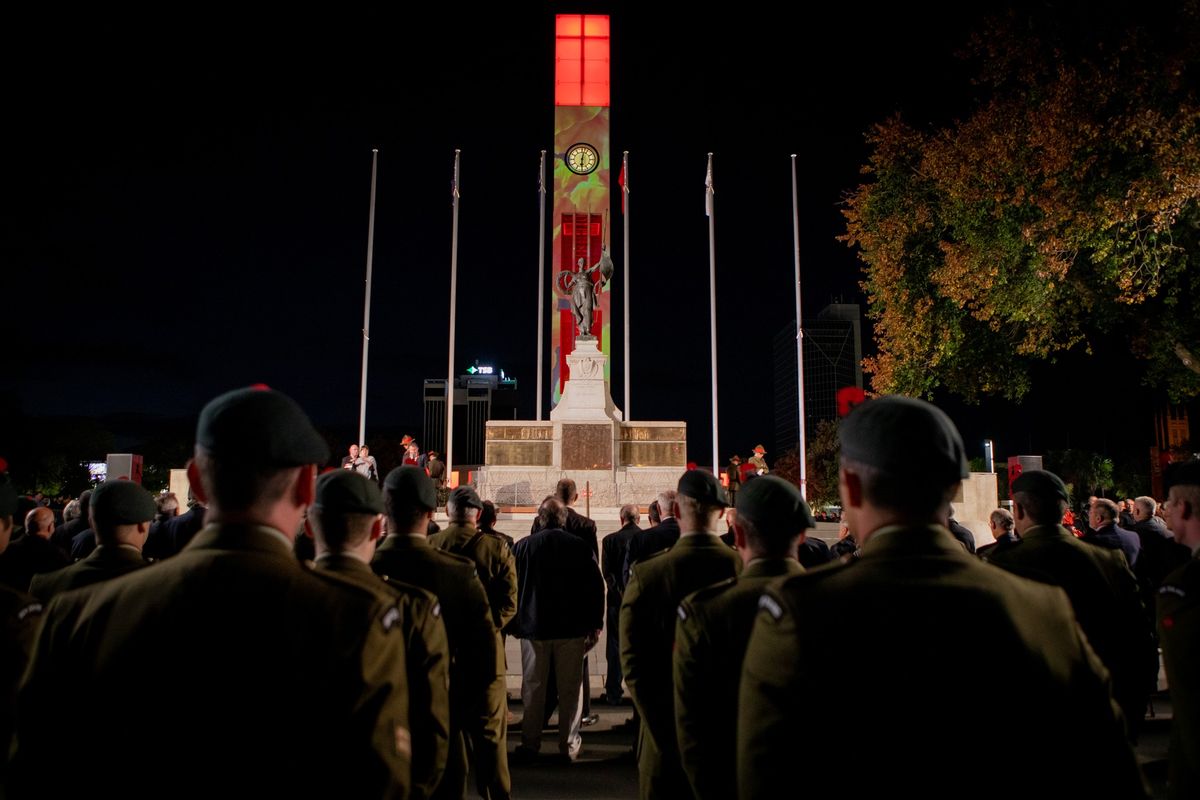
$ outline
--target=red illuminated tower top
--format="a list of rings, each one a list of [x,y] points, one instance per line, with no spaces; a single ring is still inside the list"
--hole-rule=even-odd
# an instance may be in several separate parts
[[[556,71],[555,102],[557,106],[609,107],[610,102],[609,64],[610,60],[610,21],[607,15],[573,15],[556,15]]]

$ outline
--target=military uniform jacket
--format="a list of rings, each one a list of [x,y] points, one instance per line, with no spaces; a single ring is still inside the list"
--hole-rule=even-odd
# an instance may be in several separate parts
[[[126,545],[101,545],[85,558],[71,565],[55,571],[32,576],[29,592],[43,601],[48,601],[58,593],[108,580],[149,565],[136,548]]]
[[[852,559],[773,583],[762,597],[746,653],[740,689],[737,757],[740,799],[778,797],[778,787],[796,781],[796,757],[814,741],[873,742],[850,769],[804,771],[804,791],[814,797],[883,797],[915,795],[923,798],[1096,797],[1142,798],[1146,791],[1118,711],[1110,697],[1107,673],[1077,625],[1063,590],[1012,576],[965,553],[944,527],[894,527],[877,530]],[[977,760],[956,756],[965,741],[1005,742],[1015,753],[1001,769],[980,773]],[[807,689],[833,678],[856,689],[851,692],[812,693]],[[974,680],[980,663],[998,677],[987,692],[979,692]]]
[[[422,536],[390,534],[380,543],[370,566],[376,574],[417,586],[436,595],[440,604],[451,655],[450,673],[452,725],[467,727],[486,716],[488,686],[497,678],[498,638],[483,585],[477,577],[474,563],[468,559],[436,549]]]
[[[642,717],[639,762],[640,771],[656,774],[661,770],[678,770],[678,752],[676,743],[672,655],[674,644],[676,610],[683,599],[696,590],[736,575],[741,569],[740,557],[713,535],[706,532],[682,536],[671,549],[634,566],[623,599],[620,616],[621,666],[635,705]]]
[[[367,594],[376,598],[383,606],[389,622],[400,630],[405,646],[405,680],[408,690],[408,715],[412,746],[412,798],[427,798],[433,795],[446,764],[449,744],[449,646],[437,598],[423,589],[397,581],[386,581],[372,572],[367,564],[354,556],[326,554],[316,560],[314,574],[342,590]]]
[[[1023,534],[1016,545],[991,552],[988,562],[1018,575],[1063,588],[1070,599],[1077,619],[1092,646],[1112,675],[1114,694],[1131,722],[1141,721],[1153,676],[1157,673],[1158,656],[1151,629],[1135,578],[1121,552],[1088,544],[1078,539],[1062,526],[1033,526]]]
[[[470,559],[475,563],[477,574],[485,588],[495,627],[499,631],[515,616],[517,608],[517,579],[515,563],[511,550],[505,540],[498,535],[479,531],[474,524],[452,524],[439,532],[428,537],[429,544],[441,550]]]
[[[374,600],[333,590],[296,563],[285,537],[271,528],[219,524],[206,526],[183,552],[151,568],[81,590],[59,594],[49,605],[19,702],[14,771],[19,769],[37,795],[54,796],[222,796],[230,793],[267,796],[407,796],[409,780],[404,682],[397,679],[404,660],[402,633],[386,617],[368,619]],[[73,752],[70,770],[60,762],[63,719],[71,719],[72,735],[88,745]],[[63,686],[87,685],[88,692],[67,697]],[[128,761],[135,752],[137,768],[113,768]]]
[[[17,688],[32,651],[37,624],[40,620],[43,608],[42,603],[28,594],[0,585],[0,795],[7,784],[7,766],[9,747],[13,730]]]
[[[1170,798],[1194,798],[1200,795],[1200,560],[1194,559],[1168,575],[1158,591],[1158,630],[1163,652],[1174,716],[1171,728],[1169,778]]]
[[[735,759],[738,691],[743,659],[761,594],[768,583],[779,577],[803,572],[802,566],[793,559],[758,559],[750,562],[738,578],[731,578],[691,594],[680,604],[676,624],[674,660],[675,717],[681,762],[697,800],[723,800],[737,796],[736,766]]]
[[[630,573],[633,565],[656,553],[670,548],[680,539],[680,532],[678,520],[671,515],[661,520],[659,524],[635,535],[630,539],[627,547],[624,568],[624,582],[628,583]]]

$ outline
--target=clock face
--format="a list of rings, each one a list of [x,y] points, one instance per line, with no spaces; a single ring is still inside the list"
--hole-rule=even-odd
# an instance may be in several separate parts
[[[565,163],[571,171],[581,175],[590,173],[596,169],[599,163],[599,157],[597,151],[591,146],[587,144],[577,144],[570,147],[565,156]]]

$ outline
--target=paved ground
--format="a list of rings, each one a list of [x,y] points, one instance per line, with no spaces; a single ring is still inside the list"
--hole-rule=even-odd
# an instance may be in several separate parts
[[[553,755],[557,752],[556,718],[551,719],[551,727],[544,731],[541,759],[532,766],[512,766],[513,800],[633,800],[638,797],[636,764],[631,753],[637,732],[622,724],[632,716],[631,706],[613,707],[593,702],[592,709],[601,718],[597,724],[583,729],[583,749],[577,762],[570,765],[554,763]],[[1153,699],[1154,716],[1146,719],[1137,752],[1155,800],[1166,799],[1166,756],[1171,712],[1169,700],[1163,694]],[[515,717],[509,731],[509,754],[519,744],[522,707],[518,700],[509,703]]]

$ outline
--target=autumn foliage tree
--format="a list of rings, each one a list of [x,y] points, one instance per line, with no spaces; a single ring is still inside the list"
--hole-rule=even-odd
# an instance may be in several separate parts
[[[1178,399],[1200,394],[1200,315],[1196,314],[1200,295],[1200,112],[1194,88],[1200,29],[1194,1],[1155,10],[1166,17],[1088,28],[1085,36],[1058,33],[1082,27],[1014,16],[991,21],[970,43],[965,54],[979,66],[973,112],[949,125],[922,130],[898,116],[876,125],[867,137],[872,150],[863,183],[847,198],[845,242],[856,248],[865,266],[865,288],[879,353],[864,362],[875,391],[931,396],[939,386],[972,400],[991,394],[1018,400],[1030,387],[1029,365],[1078,347],[1090,353],[1097,337],[1118,336],[1145,365],[1145,378]]]

